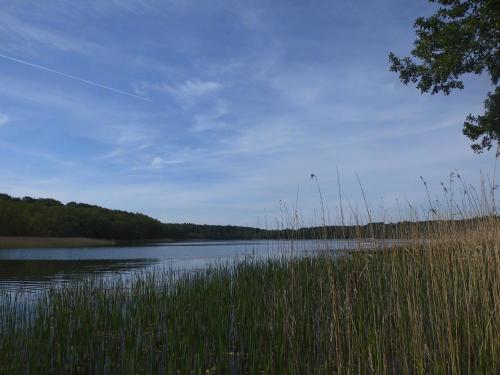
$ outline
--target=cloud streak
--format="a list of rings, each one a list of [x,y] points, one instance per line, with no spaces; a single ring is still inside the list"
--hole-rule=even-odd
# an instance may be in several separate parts
[[[221,83],[214,81],[205,81],[197,79],[190,79],[180,84],[172,85],[164,83],[159,83],[161,84],[142,82],[136,89],[136,93],[142,93],[146,91],[154,91],[166,93],[172,96],[178,100],[185,103],[193,103],[193,102],[217,91],[222,87]]]
[[[88,80],[83,78],[72,75],[59,71],[46,67],[23,60],[13,57],[2,54],[0,54],[0,58],[13,62],[25,65],[34,68],[48,72],[73,80],[110,91],[118,94],[128,96],[137,99],[145,101],[151,101],[150,99],[145,97],[128,92],[118,89],[93,81]]]
[[[280,201],[296,202],[299,189],[299,209],[308,224],[319,210],[317,188],[309,177],[311,172],[319,176],[326,203],[334,206],[338,202],[335,166],[340,168],[343,196],[354,205],[363,204],[354,171],[358,170],[366,189],[370,206],[376,211],[383,196],[384,202],[407,198],[417,205],[428,201],[417,177],[422,174],[432,187],[439,188],[439,181],[456,168],[472,182],[480,169],[487,171],[494,158],[472,154],[459,130],[467,113],[481,111],[488,80],[448,97],[421,96],[413,87],[405,87],[388,71],[386,50],[401,47],[404,54],[414,38],[410,22],[425,8],[409,0],[389,0],[373,6],[366,2],[356,5],[336,0],[313,7],[297,2],[292,6],[284,0],[243,5],[233,1],[221,0],[195,6],[184,0],[92,0],[87,4],[6,0],[12,3],[0,20],[0,118],[0,154],[0,191],[16,195],[34,195],[81,201],[145,213],[167,221],[254,225],[266,215],[270,223],[280,215]],[[101,88],[74,90],[75,81]],[[89,76],[90,81],[63,72]],[[82,70],[88,65],[107,69]]]
[[[24,22],[13,16],[8,14],[0,14],[0,31],[4,40],[0,48],[6,47],[17,50],[29,48],[35,46],[44,46],[42,47],[66,52],[83,54],[90,51],[94,53],[101,52],[98,46],[82,40],[73,39],[32,25]]]

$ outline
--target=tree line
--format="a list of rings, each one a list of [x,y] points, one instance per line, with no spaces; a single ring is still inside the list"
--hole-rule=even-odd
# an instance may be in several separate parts
[[[176,240],[189,239],[244,239],[259,238],[260,229],[239,226],[201,225],[188,223],[180,224],[163,223],[144,214],[108,209],[93,205],[72,202],[65,204],[53,199],[37,199],[29,197],[20,198],[12,197],[6,194],[0,194],[0,236],[74,237],[81,237],[129,241],[163,239],[172,239]]]
[[[93,205],[72,202],[65,204],[57,200],[44,198],[38,199],[29,197],[17,198],[4,194],[0,194],[0,236],[69,237],[79,237],[125,241],[139,241],[164,239],[179,240],[277,240],[336,239],[369,238],[412,238],[417,232],[432,231],[438,225],[470,225],[470,221],[475,221],[492,218],[479,218],[464,220],[450,220],[388,223],[376,222],[362,225],[326,226],[298,228],[268,229],[228,225],[204,225],[188,223],[164,223],[143,214],[108,209]]]

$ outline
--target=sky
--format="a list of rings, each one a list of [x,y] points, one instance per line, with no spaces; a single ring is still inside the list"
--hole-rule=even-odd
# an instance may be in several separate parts
[[[420,176],[426,179],[433,199],[442,197],[441,181],[449,183],[450,173],[459,173],[468,183],[478,184],[482,175],[493,175],[494,152],[475,155],[461,131],[464,118],[470,113],[482,113],[484,99],[491,86],[486,76],[465,77],[465,90],[447,95],[421,95],[415,87],[402,85],[395,73],[389,72],[388,52],[408,56],[415,38],[412,26],[416,17],[433,13],[433,5],[424,0],[330,1],[257,0],[253,1],[117,0],[60,1],[0,0],[0,191],[14,196],[51,197],[65,202],[76,201],[147,214],[166,222],[184,222],[272,227],[286,221],[287,212],[297,209],[302,224],[316,224],[322,205],[317,183],[331,222],[339,220],[337,168],[344,205],[364,206],[356,172],[374,216],[394,222],[408,201],[424,213],[427,197]]]

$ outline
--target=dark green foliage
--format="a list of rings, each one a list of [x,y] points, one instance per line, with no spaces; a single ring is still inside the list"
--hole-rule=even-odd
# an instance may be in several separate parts
[[[108,209],[86,204],[72,202],[65,204],[53,199],[15,198],[5,194],[0,194],[0,236],[70,237],[82,237],[119,240],[126,241],[160,239],[242,239],[258,237],[259,229],[246,227],[186,224],[166,224],[142,214]]]
[[[269,230],[249,227],[213,225],[203,225],[186,223],[182,224],[164,223],[142,214],[107,209],[87,204],[71,202],[65,205],[54,199],[15,198],[0,193],[0,236],[61,237],[81,237],[127,241],[153,240],[157,239],[190,240],[274,239],[281,240],[329,239],[376,238],[407,238],[417,233],[427,233],[430,223],[440,222],[444,226],[466,226],[474,222],[481,222],[481,218],[451,221],[447,220],[421,221],[407,221],[396,223],[387,223],[379,222],[362,225],[347,225],[343,226],[327,225],[319,227],[287,228],[276,230]]]
[[[464,85],[460,77],[465,74],[479,74],[486,72],[490,77],[492,85],[497,86],[493,94],[489,93],[485,105],[485,113],[481,116],[469,115],[464,125],[464,134],[475,142],[482,138],[480,142],[474,144],[472,148],[476,152],[491,148],[494,144],[500,142],[500,120],[499,116],[500,96],[498,85],[500,77],[500,2],[496,0],[429,0],[440,5],[439,9],[430,17],[419,17],[415,22],[417,38],[411,53],[417,62],[408,57],[400,59],[390,52],[391,71],[398,72],[401,80],[404,84],[415,83],[421,92],[434,94],[441,92],[447,95],[454,89],[463,89]]]
[[[490,149],[493,145],[494,140],[499,140],[500,128],[500,87],[497,87],[494,94],[489,93],[488,97],[485,101],[485,114],[483,115],[473,116],[471,113],[464,124],[463,133],[473,141],[477,141],[482,135],[482,139],[479,143],[471,145],[474,151],[479,152],[483,149]],[[499,156],[498,151],[497,149],[497,157]]]

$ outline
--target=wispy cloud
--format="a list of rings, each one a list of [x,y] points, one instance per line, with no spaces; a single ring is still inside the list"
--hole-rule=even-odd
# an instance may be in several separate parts
[[[229,112],[227,104],[224,100],[219,99],[216,102],[214,107],[209,111],[205,113],[199,114],[194,115],[194,123],[191,128],[192,132],[196,132],[215,131],[219,130],[228,129],[229,124],[223,120],[224,116],[228,114]]]
[[[307,177],[313,172],[319,176],[327,202],[337,202],[335,165],[339,165],[345,197],[355,204],[360,194],[353,171],[360,173],[371,204],[378,207],[380,198],[418,198],[418,175],[424,175],[430,183],[457,167],[472,177],[478,169],[488,169],[491,157],[473,155],[459,129],[466,114],[480,111],[488,83],[467,86],[467,90],[448,97],[427,97],[402,84],[387,70],[387,49],[394,44],[406,49],[414,38],[410,24],[424,6],[410,0],[388,0],[376,5],[335,0],[312,7],[303,2],[259,1],[248,4],[226,0],[197,3],[181,0],[90,0],[86,2],[0,0],[0,51],[7,59],[0,57],[0,123],[6,124],[0,133],[0,191],[82,201],[147,213],[164,220],[257,225],[256,220],[267,212],[271,222],[281,200],[294,202],[300,185],[300,201],[305,217],[314,217],[314,208],[318,208],[317,188]],[[150,98],[154,101],[130,100],[130,95]],[[374,10],[379,17],[369,17]]]
[[[142,82],[136,86],[136,93],[143,93],[149,91],[154,91],[166,93],[172,96],[178,100],[186,104],[191,104],[195,101],[213,93],[217,91],[222,87],[221,83],[215,81],[195,79],[191,79],[179,84],[155,83]]]
[[[5,114],[0,113],[0,126],[2,126],[6,124],[9,120],[9,116],[8,116]]]
[[[265,24],[261,17],[257,12],[255,9],[249,8],[243,8],[239,11],[239,15],[244,25],[251,29],[256,30],[261,30],[265,28]]]
[[[203,81],[195,79],[196,80],[189,80],[182,84],[174,87],[165,87],[166,91],[176,96],[183,98],[195,98],[203,96],[213,92],[217,90],[221,87],[220,83],[212,81]]]
[[[187,160],[179,159],[166,159],[157,156],[156,158],[155,156],[151,162],[151,167],[155,169],[159,169],[169,165],[172,165],[184,163]]]
[[[128,92],[115,88],[93,81],[72,75],[56,70],[17,58],[1,54],[0,53],[0,58],[13,62],[25,65],[37,69],[52,73],[63,77],[93,86],[97,87],[119,94],[146,101],[150,101],[150,99],[145,97]]]
[[[48,30],[23,21],[15,16],[4,12],[0,14],[0,34],[4,40],[0,48],[3,49],[33,53],[40,48],[48,48],[65,52],[75,53],[88,55],[89,54],[95,55],[101,53],[104,49],[97,44],[77,38],[64,35],[60,33]]]

